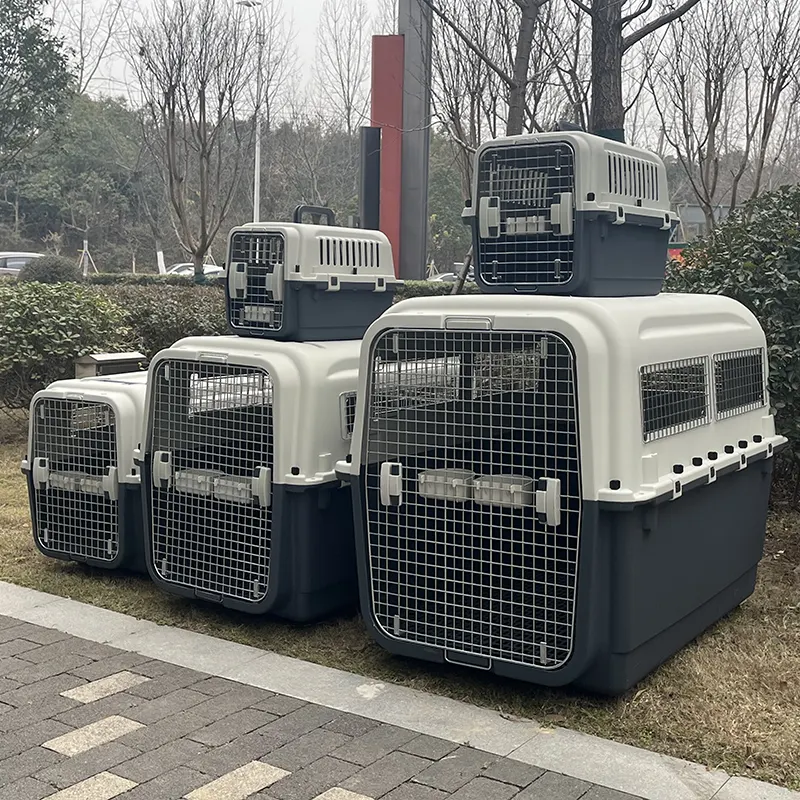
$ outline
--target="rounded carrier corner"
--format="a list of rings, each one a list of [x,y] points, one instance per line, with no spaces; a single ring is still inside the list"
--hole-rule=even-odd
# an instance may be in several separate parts
[[[687,298],[684,320],[676,315],[676,297],[618,299],[497,298],[479,307],[492,326],[450,329],[440,303],[416,304],[413,314],[393,313],[371,331],[361,350],[367,393],[356,412],[352,483],[362,611],[372,638],[391,653],[481,670],[541,685],[568,685],[608,695],[623,693],[750,595],[762,553],[774,454],[779,444],[769,412],[764,334],[748,311],[730,299]],[[705,308],[720,322],[702,340],[686,338],[685,325]],[[615,459],[596,457],[615,442]],[[478,307],[465,297],[462,317]],[[624,353],[612,345],[618,340],[632,343]],[[614,416],[599,424],[597,407]],[[597,336],[607,337],[605,355]]]
[[[86,378],[56,382],[37,394],[31,408],[28,469],[26,475],[34,542],[43,555],[61,560],[74,561],[105,570],[124,569],[144,573],[140,486],[128,477],[132,469],[133,446],[139,435],[143,418],[142,412],[146,388],[138,373],[107,378]]]
[[[154,582],[167,592],[215,603],[250,614],[273,614],[297,621],[308,621],[326,616],[354,602],[356,591],[352,560],[344,557],[352,540],[352,514],[330,520],[326,510],[349,507],[349,496],[332,475],[331,481],[297,486],[285,484],[286,466],[278,461],[282,428],[275,416],[276,384],[264,358],[247,350],[233,358],[213,358],[175,350],[155,360],[151,370],[151,384],[143,478],[147,565]],[[275,342],[270,348],[291,355],[293,346]],[[336,436],[342,438],[337,403]]]

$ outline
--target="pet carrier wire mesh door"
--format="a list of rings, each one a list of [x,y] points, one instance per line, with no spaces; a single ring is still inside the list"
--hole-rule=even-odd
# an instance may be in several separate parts
[[[494,660],[541,670],[555,670],[569,660],[573,647],[580,531],[581,499],[574,358],[568,341],[555,333],[428,330],[390,330],[380,335],[372,349],[365,443],[369,586],[375,621],[384,635],[395,640],[444,650],[446,660],[489,668]]]
[[[273,458],[272,386],[269,373],[262,369],[217,363],[174,359],[160,362],[152,377],[152,453],[150,491],[151,565],[160,581],[194,589],[199,596],[223,596],[247,603],[257,603],[265,598],[269,582],[271,541],[271,474]]]

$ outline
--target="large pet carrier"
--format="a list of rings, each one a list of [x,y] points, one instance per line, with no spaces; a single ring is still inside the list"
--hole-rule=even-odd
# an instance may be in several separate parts
[[[227,312],[230,331],[238,335],[300,341],[360,339],[368,326],[390,306],[399,283],[395,278],[391,245],[382,232],[312,224],[264,222],[248,224],[234,229],[229,233],[227,275]]]
[[[28,482],[34,541],[42,554],[56,558],[84,562],[96,567],[144,570],[141,514],[140,477],[132,456],[141,436],[146,390],[147,372],[135,372],[110,376],[57,381],[35,395],[31,404],[28,452],[22,467]]]
[[[637,298],[518,297],[493,295],[402,301],[370,327],[363,344],[358,408],[350,459],[336,465],[339,475],[353,483],[362,610],[373,638],[391,652],[439,662],[451,662],[547,685],[575,684],[608,694],[625,690],[752,593],[762,550],[774,452],[787,441],[776,435],[767,397],[765,338],[754,316],[737,302],[721,296],[677,295]]]
[[[471,204],[464,210],[464,218],[472,227],[476,283],[484,290],[495,292],[527,292],[597,296],[658,295],[664,279],[671,219],[665,168],[660,158],[645,150],[581,132],[557,132],[509,137],[482,144],[476,155]]]
[[[296,620],[310,620],[357,601],[350,491],[335,478],[335,462],[348,452],[354,416],[360,342],[355,341],[315,343],[276,342],[232,337],[187,338],[158,354],[151,363],[146,437],[142,456],[148,569],[154,581],[169,592],[215,602],[250,613],[270,612]]]

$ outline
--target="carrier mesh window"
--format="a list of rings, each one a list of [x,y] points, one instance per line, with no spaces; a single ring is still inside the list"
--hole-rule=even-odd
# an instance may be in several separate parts
[[[644,440],[649,441],[679,433],[708,423],[710,419],[708,376],[708,359],[704,357],[693,358],[647,365],[640,369],[640,383]]]
[[[355,423],[357,394],[354,392],[345,393],[340,396],[340,405],[342,424],[342,438],[348,440],[352,438]]]
[[[422,646],[440,648],[446,652],[552,670],[568,661],[573,645],[581,497],[574,364],[570,345],[556,334],[443,331],[389,332],[376,341],[372,358],[367,414],[369,421],[364,453],[371,594],[375,619],[386,635]],[[536,512],[535,501],[540,477],[560,480],[560,524],[550,528]],[[385,504],[381,497],[382,474],[388,466],[401,470],[402,504]]]
[[[151,531],[154,567],[163,580],[213,595],[258,603],[267,594],[271,540],[271,509],[257,497],[258,477],[273,466],[273,388],[267,372],[251,367],[176,360],[160,363],[153,377],[152,440],[151,455],[166,454],[171,467],[169,483],[157,486],[150,480],[152,517]]]
[[[574,193],[574,155],[571,146],[565,142],[488,149],[481,155],[478,166],[478,197],[498,197],[500,202],[500,238],[479,238],[477,265],[485,282],[500,284],[530,283],[558,285],[569,280],[573,272],[574,240],[572,236],[555,236],[550,221],[550,209],[560,198],[561,193]]]
[[[714,375],[717,418],[725,418],[763,407],[766,402],[766,392],[764,368],[764,353],[762,348],[734,351],[714,355]]]
[[[36,519],[36,535],[42,547],[51,552],[104,561],[113,561],[119,553],[119,523],[118,502],[104,494],[102,480],[110,468],[118,465],[115,413],[108,404],[49,398],[42,398],[34,406],[32,453],[34,458],[46,458],[51,479],[46,487],[34,486],[34,500]]]
[[[276,268],[285,264],[286,250],[284,237],[278,233],[260,233],[238,232],[231,237],[229,260],[229,264],[243,263],[247,265],[246,293],[243,298],[230,297],[230,319],[232,327],[244,329],[280,330],[282,326],[283,302],[274,299],[273,294],[269,287],[269,282]]]

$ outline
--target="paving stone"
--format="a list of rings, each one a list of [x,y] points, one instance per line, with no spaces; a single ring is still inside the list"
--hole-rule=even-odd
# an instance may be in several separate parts
[[[10,656],[0,660],[0,676],[5,676],[9,673],[15,672],[25,667],[31,667],[32,663],[25,660],[17,656]]]
[[[482,751],[466,747],[460,747],[445,758],[432,764],[429,768],[416,777],[415,781],[446,791],[453,792],[460,788],[478,775],[498,758]]]
[[[309,704],[299,699],[274,694],[252,705],[255,708],[272,713],[278,716],[283,716],[291,713]]]
[[[152,700],[161,698],[178,690],[191,688],[192,692],[199,679],[197,675],[187,671],[187,674],[169,674],[152,678],[148,678],[146,682],[134,687],[130,691],[134,694],[146,700]],[[203,693],[203,700],[208,697]]]
[[[39,664],[55,659],[62,659],[69,655],[82,655],[94,660],[98,660],[108,658],[120,652],[102,644],[73,637],[69,637],[63,640],[26,652],[26,660]]]
[[[47,740],[68,732],[73,728],[54,720],[41,720],[15,731],[12,735],[0,736],[0,760],[18,754]]]
[[[117,651],[114,655],[89,665],[73,670],[73,674],[90,681],[94,681],[124,670],[130,670],[136,672],[136,667],[149,659],[145,656],[130,652]]]
[[[265,698],[261,689],[254,687],[240,685],[231,691],[211,697],[204,696],[204,701],[192,709],[197,715],[205,717],[209,723],[214,722],[236,712],[252,706]]]
[[[581,800],[641,800],[632,795],[607,788],[594,785],[586,794],[582,796]]]
[[[156,699],[145,701],[133,708],[127,716],[145,724],[151,724],[197,705],[207,699],[205,695],[188,689],[179,689]]]
[[[206,784],[209,780],[209,776],[183,766],[181,766],[160,775],[152,780],[140,785],[123,795],[124,800],[176,800],[184,796],[200,786]]]
[[[97,701],[130,689],[150,680],[146,677],[126,670],[82,685],[73,689],[60,693],[64,696],[85,704]]]
[[[338,716],[338,712],[331,709],[316,705],[308,704],[297,710],[283,716],[258,729],[258,733],[273,741],[275,748],[322,726],[330,722]]]
[[[4,629],[0,634],[0,640],[6,641],[12,638],[21,638],[42,645],[50,644],[70,638],[69,635],[53,629],[45,628],[25,622],[17,621],[16,625]]]
[[[57,715],[78,705],[75,701],[56,695],[43,698],[39,703],[31,703],[16,708],[12,711],[0,716],[0,735],[24,728],[37,722]]]
[[[63,756],[50,750],[39,747],[33,747],[21,753],[0,761],[0,786],[4,786],[25,777],[32,776],[44,769],[63,760]]]
[[[18,688],[22,685],[18,682],[12,680],[5,677],[0,677],[0,696],[5,693],[13,690]]]
[[[272,786],[266,794],[276,800],[311,800],[328,789],[338,786],[359,769],[356,765],[326,756],[283,779]]]
[[[330,730],[337,733],[341,733],[353,737],[358,737],[377,727],[380,723],[378,721],[347,713],[342,713],[340,716],[324,726],[325,730]]]
[[[137,750],[131,759],[119,764],[113,771],[117,774],[141,784],[156,778],[159,774],[167,772],[190,761],[208,749],[203,745],[188,739],[179,739],[168,743],[159,748],[140,755]]]
[[[3,695],[3,702],[15,706],[22,706],[40,701],[48,695],[53,694],[57,695],[64,690],[73,688],[84,683],[83,679],[67,674],[62,674],[49,677],[38,682],[26,685]]]
[[[111,742],[64,760],[39,772],[35,775],[36,779],[52,785],[60,789],[76,784],[98,773],[115,768],[119,765],[139,755],[138,751],[117,742]]]
[[[42,681],[53,676],[60,675],[78,667],[93,663],[92,659],[87,656],[79,654],[68,653],[60,657],[40,663],[29,664],[13,672],[8,673],[7,677],[23,685],[27,685]]]
[[[45,797],[53,794],[53,788],[47,784],[30,777],[25,777],[0,789],[0,800],[41,800]]]
[[[142,728],[142,724],[121,716],[114,715],[46,741],[42,746],[67,756],[74,756],[111,741],[116,740],[128,733]]]
[[[14,710],[14,707],[10,705],[4,704],[0,701],[0,714],[2,714]]]
[[[252,794],[272,785],[288,775],[289,773],[269,764],[257,761],[253,761],[202,786],[187,795],[187,800],[244,800]]]
[[[581,800],[591,787],[589,783],[553,772],[546,772],[542,776],[516,796],[514,800]]]
[[[263,727],[276,719],[273,715],[249,707],[232,714],[190,734],[190,738],[210,746],[220,746],[232,741],[238,737],[252,732]]]
[[[40,646],[35,643],[22,639],[12,639],[0,644],[0,659],[15,656],[25,652],[36,648]]]
[[[419,784],[411,783],[405,783],[395,789],[384,797],[382,800],[446,800],[450,797],[447,793],[437,789]]]
[[[356,773],[341,784],[343,788],[375,798],[381,797],[388,792],[409,780],[427,768],[431,764],[429,760],[405,753],[395,752],[387,755]]]
[[[8,627],[12,627],[18,625],[19,621],[14,618],[0,615],[0,630]]]
[[[152,679],[161,678],[173,678],[177,680],[181,678],[192,679],[196,682],[202,680],[207,677],[205,673],[199,672],[180,665],[173,664],[157,660],[147,659],[138,665],[135,671],[140,674]]]
[[[447,755],[457,749],[458,745],[452,742],[426,735],[420,735],[398,748],[401,751],[432,760],[439,760]]]
[[[477,777],[459,789],[451,796],[451,800],[508,800],[518,794],[519,787],[482,777]]]
[[[414,733],[391,725],[380,725],[380,726],[357,738],[332,753],[333,757],[352,762],[361,766],[367,766],[402,746],[418,735]]]
[[[209,748],[201,755],[186,763],[186,766],[213,777],[217,777],[235,769],[250,761],[265,758],[270,750],[267,740],[257,734],[248,734],[220,747]]]
[[[101,772],[74,785],[62,790],[51,796],[52,800],[110,800],[134,788],[137,784],[108,772]]]
[[[275,766],[291,771],[295,771],[330,753],[349,741],[351,737],[328,730],[322,729],[316,729],[269,753],[266,759]]]
[[[212,676],[201,680],[193,685],[192,688],[194,690],[210,696],[215,696],[232,690],[242,685],[238,683],[221,677]]]
[[[124,744],[135,748],[143,752],[149,752],[171,741],[182,738],[188,734],[206,725],[207,721],[202,717],[195,715],[191,709],[179,713],[126,735],[119,740]]]
[[[528,785],[542,776],[546,770],[510,759],[499,759],[488,767],[481,775],[484,777],[515,785],[522,788]]]
[[[122,692],[88,704],[83,704],[70,700],[72,706],[67,710],[56,715],[54,719],[77,728],[91,723],[112,715],[118,715],[128,716],[129,711],[143,701],[125,692]]]

